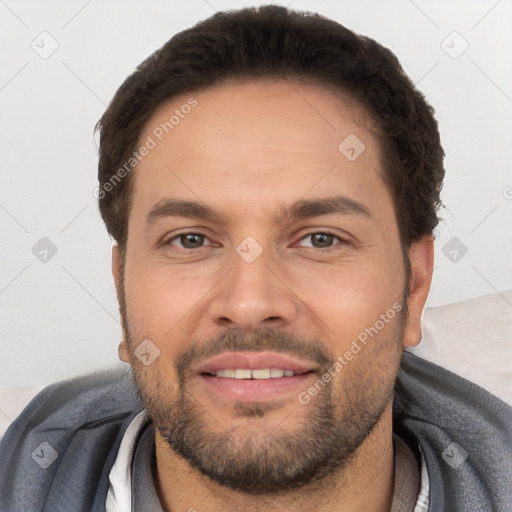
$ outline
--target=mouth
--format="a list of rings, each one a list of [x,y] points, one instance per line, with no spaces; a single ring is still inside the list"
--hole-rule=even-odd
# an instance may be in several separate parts
[[[235,369],[230,368],[218,370],[214,373],[205,373],[207,375],[224,378],[236,379],[241,380],[241,379],[264,380],[273,378],[292,377],[297,375],[293,370],[277,368],[261,368],[255,369],[237,368]]]
[[[225,353],[215,357],[200,365],[195,372],[201,381],[212,393],[231,401],[258,402],[279,398],[294,392],[298,394],[317,370],[317,365],[297,360],[280,354],[268,352],[238,352],[236,353]]]

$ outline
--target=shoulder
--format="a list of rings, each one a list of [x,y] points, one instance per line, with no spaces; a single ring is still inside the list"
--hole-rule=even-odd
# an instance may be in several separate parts
[[[430,478],[430,494],[431,510],[450,510],[456,512],[466,510],[487,510],[506,511],[512,501],[512,489],[509,484],[512,479],[512,408],[503,401],[476,384],[444,368],[405,351],[395,390],[394,413],[394,430],[411,445],[420,444]]]
[[[130,369],[117,369],[104,370],[57,383],[47,387],[36,396],[10,426],[0,444],[0,501],[22,510],[34,510],[34,500],[42,498],[47,509],[60,510],[62,506],[76,506],[79,511],[83,504],[91,505],[95,498],[98,488],[104,485],[104,477],[113,461],[124,431],[131,420],[143,407],[139,399]],[[81,503],[72,504],[79,498]]]
[[[116,368],[109,370],[102,370],[59,382],[46,387],[35,396],[13,423],[11,430],[19,430],[28,427],[32,429],[40,425],[55,427],[61,430],[81,428],[92,422],[98,421],[108,416],[113,419],[118,415],[122,415],[140,404],[130,368]]]

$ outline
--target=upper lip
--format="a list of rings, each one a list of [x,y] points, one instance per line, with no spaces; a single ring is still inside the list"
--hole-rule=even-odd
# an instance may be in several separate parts
[[[318,365],[313,364],[309,365],[305,364],[285,355],[273,352],[251,352],[246,351],[242,352],[233,352],[225,353],[215,356],[200,364],[197,368],[196,373],[200,374],[207,373],[213,374],[224,369],[260,369],[275,368],[294,371],[296,374],[300,374],[315,370]]]

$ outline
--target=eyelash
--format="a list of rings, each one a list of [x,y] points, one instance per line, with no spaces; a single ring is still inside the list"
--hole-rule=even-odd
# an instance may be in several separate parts
[[[331,236],[338,240],[338,244],[333,244],[333,245],[323,248],[311,246],[306,247],[312,249],[317,249],[327,251],[333,248],[339,244],[344,245],[350,244],[349,242],[338,235],[328,230],[322,230],[320,231],[314,231],[306,234],[300,238],[300,242],[301,241],[311,236],[320,234],[324,235]],[[209,239],[208,236],[200,232],[192,231],[188,231],[173,236],[163,243],[164,246],[172,246],[171,242],[179,239],[184,236],[189,235],[196,235],[204,237],[205,239]],[[178,249],[186,251],[196,251],[205,247],[206,246],[199,246],[201,247],[190,249],[191,248],[178,247]]]

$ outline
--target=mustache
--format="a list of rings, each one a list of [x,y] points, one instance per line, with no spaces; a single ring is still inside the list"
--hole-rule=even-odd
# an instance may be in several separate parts
[[[319,364],[321,368],[328,368],[337,357],[330,353],[320,341],[315,338],[306,338],[295,334],[266,327],[249,333],[241,329],[236,328],[221,332],[216,336],[204,342],[194,342],[181,352],[176,361],[176,368],[179,379],[183,381],[189,369],[200,358],[210,358],[225,352],[237,352],[250,351],[255,352],[270,351],[312,360]]]

